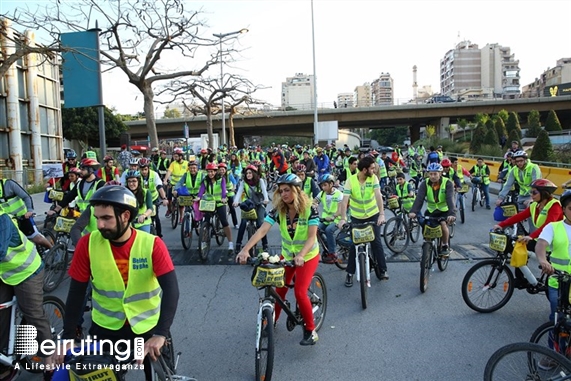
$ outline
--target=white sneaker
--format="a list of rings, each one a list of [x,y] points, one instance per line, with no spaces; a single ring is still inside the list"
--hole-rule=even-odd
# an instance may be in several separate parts
[[[230,251],[234,251],[234,246],[233,242],[229,242],[228,250]]]

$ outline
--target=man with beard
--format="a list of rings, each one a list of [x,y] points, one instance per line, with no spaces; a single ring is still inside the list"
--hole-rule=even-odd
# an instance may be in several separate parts
[[[379,181],[377,177],[374,173],[376,169],[375,159],[369,155],[358,161],[357,174],[350,176],[345,183],[343,200],[339,205],[339,213],[341,220],[337,223],[340,230],[347,221],[347,206],[350,199],[350,205],[351,223],[356,225],[368,222],[375,222],[373,226],[375,238],[371,243],[372,251],[376,258],[381,272],[381,279],[385,280],[389,279],[385,257],[381,241],[381,234],[380,227],[385,221],[383,199],[380,190]],[[354,244],[351,249],[347,267],[347,274],[345,284],[346,288],[353,286],[353,278],[356,268],[356,249]]]
[[[188,167],[188,162],[184,158],[182,149],[176,148],[173,154],[173,160],[170,165],[163,181],[165,184],[169,184],[168,189],[167,196],[169,204],[168,205],[168,209],[165,215],[168,219],[171,215],[172,197],[172,193],[173,189],[181,178],[187,171]]]
[[[93,282],[92,295],[93,300],[92,323],[89,333],[92,337],[96,336],[98,340],[109,340],[114,343],[120,340],[130,340],[132,345],[135,338],[141,337],[145,340],[144,355],[156,360],[168,337],[177,307],[179,295],[178,284],[174,267],[165,243],[153,235],[133,229],[130,225],[137,213],[137,201],[131,191],[121,186],[108,186],[95,192],[89,202],[97,220],[97,230],[83,237],[78,243],[69,272],[71,279],[66,305],[66,312],[62,337],[68,347],[75,336],[76,323],[83,313],[83,304],[89,281]],[[63,356],[59,355],[55,360],[59,363],[63,362]],[[150,365],[146,359],[145,365]]]
[[[512,159],[515,164],[515,166],[508,172],[506,180],[498,196],[496,205],[501,205],[501,204],[514,184],[519,185],[518,208],[520,210],[526,209],[531,201],[531,183],[535,180],[542,178],[541,170],[537,164],[534,164],[529,160],[526,151],[520,150],[513,154]]]

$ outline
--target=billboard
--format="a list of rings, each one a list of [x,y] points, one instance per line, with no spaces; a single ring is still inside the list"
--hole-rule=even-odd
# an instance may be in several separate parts
[[[571,82],[561,84],[545,87],[543,96],[546,97],[551,97],[560,96],[571,95]]]

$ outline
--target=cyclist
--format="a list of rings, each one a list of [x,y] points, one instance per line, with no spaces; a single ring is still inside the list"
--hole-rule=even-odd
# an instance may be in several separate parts
[[[571,273],[571,206],[571,190],[566,190],[559,200],[561,204],[564,216],[563,220],[552,222],[546,225],[539,236],[537,242],[535,249],[536,255],[543,272],[549,275],[553,274],[554,270],[559,270]],[[548,282],[548,293],[551,310],[549,318],[553,322],[558,300],[558,280],[554,277],[549,277]],[[546,251],[550,246],[552,251],[548,261]]]
[[[130,170],[133,171],[138,171],[139,169],[139,158],[134,158],[133,156],[129,162],[129,167],[122,172],[120,179],[120,185],[127,186],[126,179],[125,177],[127,172]],[[111,185],[119,185],[117,184],[108,184]]]
[[[169,184],[167,193],[168,203],[169,201],[168,209],[165,215],[168,219],[171,215],[172,189],[178,182],[183,175],[187,172],[188,166],[188,162],[184,160],[183,153],[182,149],[176,148],[173,154],[173,160],[170,165],[168,169],[164,179],[164,183]]]
[[[151,192],[142,186],[141,175],[139,171],[133,171],[129,170],[126,174],[127,187],[134,195],[137,201],[137,214],[132,224],[134,228],[150,233],[151,223],[151,216],[153,212],[153,202]]]
[[[197,198],[201,198],[205,195],[217,202],[216,203],[216,212],[229,243],[228,252],[233,252],[234,248],[232,238],[232,233],[227,218],[226,201],[227,203],[227,186],[226,179],[217,175],[218,167],[215,163],[209,163],[206,167],[207,174],[201,183]]]
[[[453,182],[442,176],[443,168],[439,163],[434,162],[427,165],[428,179],[420,183],[415,201],[409,214],[410,219],[416,218],[426,199],[427,205],[426,216],[437,217],[446,217],[446,221],[441,221],[442,233],[440,256],[447,257],[450,255],[449,242],[449,232],[447,223],[452,223],[455,219],[455,210],[453,197],[454,193],[454,189]]]
[[[51,328],[43,309],[43,292],[44,266],[42,260],[35,247],[24,235],[9,215],[0,209],[0,303],[9,302],[15,294],[17,299],[18,307],[27,323],[37,328],[37,339],[39,343],[52,339]],[[9,339],[11,309],[0,310],[0,350],[7,348]],[[0,364],[0,379],[5,380],[10,380],[18,374],[18,370]],[[52,356],[45,359],[46,364],[52,364]],[[37,356],[45,357],[40,351]]]
[[[503,229],[508,226],[514,225],[530,218],[533,229],[527,236],[518,237],[518,241],[522,241],[526,243],[528,251],[535,252],[537,239],[546,225],[552,222],[561,221],[563,218],[563,211],[560,202],[552,196],[557,188],[557,186],[549,180],[545,179],[539,179],[531,182],[531,204],[524,210],[494,226],[494,229]],[[526,265],[518,268],[532,286],[537,286],[537,280]]]
[[[422,169],[421,157],[416,153],[415,152],[411,157],[409,172],[410,177],[415,181],[415,189],[416,187],[417,189],[420,179],[421,181],[423,168]]]
[[[200,186],[204,178],[203,172],[198,170],[198,163],[195,161],[190,161],[188,164],[188,171],[183,175],[175,186],[172,192],[173,197],[184,196],[188,196],[197,197],[199,192]],[[180,222],[182,225],[182,221],[184,217],[184,206],[180,206],[179,209]],[[197,221],[192,221],[192,227],[195,227]]]
[[[383,198],[380,191],[379,181],[374,172],[376,168],[374,157],[368,156],[361,159],[358,163],[358,172],[347,180],[344,187],[344,196],[339,208],[339,214],[341,218],[338,223],[340,230],[347,221],[347,208],[350,200],[350,212],[352,223],[358,224],[371,221],[376,223],[374,227],[375,240],[371,244],[372,251],[376,258],[381,270],[381,278],[385,280],[389,280],[384,252],[381,242],[381,236],[380,227],[385,221],[383,202]],[[350,287],[353,285],[353,278],[356,268],[356,250],[354,244],[351,248],[346,271],[347,271],[345,286]]]
[[[62,168],[64,176],[61,179],[53,178],[48,182],[47,186],[52,186],[57,189],[60,188],[64,191],[68,191],[70,188],[71,182],[69,178],[69,174],[72,168],[77,168],[77,154],[72,149],[66,153],[66,161],[62,164]]]
[[[270,166],[270,170],[274,170],[274,169],[281,175],[286,173],[288,169],[288,164],[286,159],[284,155],[277,146],[272,151],[271,161]]]
[[[137,214],[137,199],[126,187],[111,185],[103,188],[94,193],[90,200],[97,222],[97,230],[81,238],[77,245],[73,260],[69,272],[71,280],[67,298],[62,339],[74,339],[76,334],[76,324],[84,312],[83,303],[89,281],[91,280],[93,301],[92,322],[89,333],[92,337],[96,335],[98,340],[108,340],[115,342],[122,340],[133,340],[136,336],[145,338],[144,354],[156,359],[169,333],[178,304],[179,292],[175,270],[165,243],[160,239],[130,226]],[[58,363],[63,362],[63,355],[56,358]]]
[[[250,200],[256,209],[257,217],[257,228],[259,229],[263,224],[266,212],[265,206],[269,203],[269,199],[265,180],[261,178],[257,167],[250,164],[246,168],[235,197],[233,207],[239,207],[240,203],[244,203],[248,200]],[[242,241],[246,227],[246,220],[242,219],[239,227],[236,245],[236,251],[239,252],[242,246]],[[268,243],[267,238],[265,235],[262,239],[262,246],[264,251],[268,251]]]
[[[313,178],[316,174],[318,171],[317,167],[315,163],[315,162],[311,156],[311,152],[309,150],[305,150],[303,154],[303,158],[301,159],[300,160],[298,165],[303,165],[307,168],[306,169],[305,173],[307,177]]]
[[[471,175],[470,177],[475,189],[477,184],[481,184],[481,186],[484,191],[485,197],[486,209],[490,209],[490,197],[489,193],[490,175],[490,170],[488,166],[484,162],[483,158],[479,157],[476,164],[469,171]]]
[[[337,259],[336,252],[336,243],[335,234],[340,217],[338,205],[343,201],[343,193],[334,187],[335,179],[331,174],[321,175],[319,181],[319,185],[322,190],[315,199],[316,203],[322,203],[322,209],[321,220],[324,222],[320,222],[319,227],[320,230],[324,231],[327,238],[327,248],[328,252],[322,261],[329,264],[335,263]]]
[[[414,190],[411,184],[405,180],[405,173],[399,172],[396,177],[396,182],[397,182],[395,190],[398,197],[405,211],[405,212],[409,212],[411,209],[415,199],[415,195]]]
[[[430,150],[428,154],[427,155],[426,162],[426,166],[427,166],[432,163],[440,163],[440,156],[439,154],[434,147],[435,146],[430,146],[429,150]]]
[[[513,161],[513,154],[510,150],[504,155],[504,159],[498,170],[498,183],[501,183],[506,179],[508,172],[515,164]]]
[[[120,177],[118,168],[114,166],[114,160],[112,156],[108,155],[104,157],[104,161],[105,165],[96,172],[96,176],[101,179],[105,182],[108,183],[112,181],[120,182]]]
[[[307,293],[311,280],[319,264],[319,248],[316,235],[319,221],[318,212],[301,188],[302,182],[298,176],[291,174],[284,174],[277,179],[278,188],[275,192],[273,198],[274,209],[268,214],[263,224],[244,246],[237,256],[236,261],[244,265],[250,256],[249,251],[260,239],[266,235],[275,223],[279,224],[282,242],[282,257],[287,260],[293,260],[295,267],[285,267],[285,284],[291,284],[295,275],[294,294],[305,323],[303,338],[300,342],[301,345],[313,345],[317,342],[318,338],[315,328],[312,306]],[[282,299],[287,295],[288,286],[275,289]],[[276,323],[281,313],[281,307],[276,304],[275,315]]]
[[[52,247],[52,243],[45,238],[38,230],[34,218],[34,207],[32,198],[25,189],[12,179],[0,179],[0,211],[7,214],[18,218],[18,227],[26,236],[31,241],[48,249]]]
[[[159,152],[159,156],[156,162],[157,163],[153,162],[153,170],[158,173],[162,181],[164,178],[167,172],[171,162],[170,159],[167,158],[167,154],[165,150],[160,150]]]
[[[336,186],[340,186],[344,185],[347,180],[350,176],[354,175],[357,173],[357,169],[358,161],[356,157],[350,157],[348,160],[348,166],[347,168],[343,167],[337,178],[336,182]]]
[[[538,165],[531,163],[526,152],[521,149],[513,154],[512,158],[516,165],[508,172],[507,178],[498,196],[496,203],[499,207],[503,201],[515,182],[519,185],[518,206],[519,210],[526,208],[531,201],[530,186],[533,181],[542,178],[541,171]]]
[[[310,199],[314,199],[318,195],[320,191],[318,185],[312,177],[307,177],[306,166],[300,163],[295,169],[295,174],[301,179],[302,183],[302,189],[307,195]]]
[[[323,152],[323,148],[321,147],[317,147],[316,150],[316,154],[313,158],[313,160],[316,165],[316,171],[318,175],[319,176],[330,173],[330,160],[328,156]]]
[[[166,207],[168,203],[162,181],[158,173],[150,169],[151,161],[143,157],[139,162],[142,184],[144,189],[148,189],[151,194],[154,206],[156,209],[154,215],[152,218],[155,222],[157,236],[162,238],[162,228],[159,215],[159,208],[161,203]]]
[[[227,171],[227,165],[224,161],[218,164],[218,176],[225,178],[227,187],[227,192],[228,206],[230,214],[231,215],[233,224],[235,229],[238,229],[238,222],[235,207],[234,209],[233,203],[235,194],[235,190],[237,185],[237,180],[232,173]]]
[[[450,157],[449,159],[451,163],[451,171],[455,171],[454,172],[458,177],[460,181],[461,186],[465,184],[465,180],[464,176],[470,176],[470,172],[468,171],[464,168],[458,162],[458,158],[456,157]]]

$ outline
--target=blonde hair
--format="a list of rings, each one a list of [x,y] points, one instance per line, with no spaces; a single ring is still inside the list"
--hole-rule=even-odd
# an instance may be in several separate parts
[[[292,185],[288,184],[291,190],[294,194],[294,199],[293,203],[295,211],[300,215],[306,211],[311,205],[311,201],[305,192],[299,187]],[[279,186],[274,193],[273,198],[273,205],[276,210],[281,214],[286,214],[289,209],[288,205],[283,200],[279,191]]]

